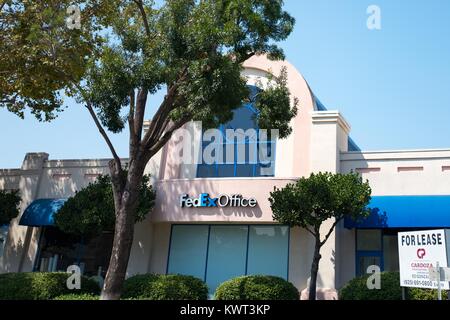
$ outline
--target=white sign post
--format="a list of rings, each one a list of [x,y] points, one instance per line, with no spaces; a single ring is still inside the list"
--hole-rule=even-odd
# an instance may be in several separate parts
[[[440,229],[436,230],[429,230],[409,232],[398,232],[399,261],[400,269],[400,286],[405,287],[429,288],[438,289],[449,289],[449,278],[443,276],[450,265],[449,261],[450,255],[450,230]]]

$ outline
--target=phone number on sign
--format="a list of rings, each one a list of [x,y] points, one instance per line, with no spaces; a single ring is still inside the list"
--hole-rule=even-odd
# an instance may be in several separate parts
[[[432,281],[422,280],[403,280],[403,285],[406,286],[410,285],[417,286],[423,286],[432,287],[433,285]]]

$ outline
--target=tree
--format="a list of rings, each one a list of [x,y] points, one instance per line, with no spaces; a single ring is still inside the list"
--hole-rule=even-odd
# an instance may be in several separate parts
[[[64,232],[88,238],[99,235],[104,231],[113,231],[115,222],[115,212],[112,186],[110,177],[105,175],[101,175],[97,179],[68,199],[55,216],[55,225]],[[150,212],[154,204],[155,194],[149,182],[149,176],[144,174],[139,190],[139,203],[136,211],[135,222],[143,221],[146,215]]]
[[[283,9],[283,0],[168,0],[157,6],[154,1],[134,0],[113,0],[75,1],[81,12],[81,30],[75,30],[62,27],[61,11],[70,1],[31,2],[9,0],[0,5],[1,40],[2,52],[6,52],[6,68],[0,63],[0,73],[6,78],[0,85],[0,100],[4,106],[21,115],[28,108],[50,120],[61,107],[58,95],[62,90],[86,108],[111,152],[113,160],[109,163],[116,217],[112,254],[102,293],[102,299],[119,299],[124,280],[133,238],[135,214],[139,198],[138,188],[147,163],[166,143],[175,131],[191,120],[202,121],[204,128],[213,128],[232,119],[233,111],[250,95],[245,80],[241,75],[243,62],[256,54],[267,54],[270,59],[281,59],[285,56],[275,42],[286,39],[293,29],[294,19]],[[295,104],[292,108],[285,81],[278,81],[269,89],[258,95],[256,103],[260,111],[256,119],[261,128],[278,129],[280,139],[290,134],[289,122],[296,113]],[[106,131],[114,133],[122,132],[127,125],[129,134],[128,170],[124,172],[124,166]],[[143,123],[149,97],[159,89],[167,90],[164,100],[156,109],[148,130],[143,135]],[[12,60],[25,69],[33,68],[38,74],[30,80],[26,72],[17,72]],[[40,67],[40,63],[58,72],[48,74]],[[51,87],[43,85],[43,77],[50,77]],[[54,42],[42,43],[38,39],[49,36]],[[13,46],[20,59],[8,53]],[[27,50],[36,43],[37,49],[32,51]],[[21,23],[16,23],[16,16],[20,18]],[[26,92],[20,89],[26,84]]]
[[[371,189],[367,181],[363,182],[361,177],[357,173],[343,174],[326,173],[311,174],[309,178],[301,178],[295,183],[288,184],[282,189],[275,188],[270,194],[269,200],[273,214],[273,219],[283,224],[293,227],[297,226],[305,229],[315,238],[315,246],[311,269],[311,275],[309,289],[309,300],[316,300],[316,281],[321,257],[320,250],[332,233],[336,225],[345,217],[356,219],[367,216],[370,212],[366,207],[370,200]],[[323,222],[332,218],[333,223],[322,239],[320,230]]]
[[[10,191],[0,190],[0,226],[7,224],[9,224],[11,220],[19,215],[20,210],[19,205],[20,207],[21,198],[18,190]]]

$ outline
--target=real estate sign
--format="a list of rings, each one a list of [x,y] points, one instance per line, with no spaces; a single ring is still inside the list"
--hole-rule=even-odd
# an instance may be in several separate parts
[[[448,267],[450,254],[450,230],[439,229],[437,230],[428,230],[409,232],[398,232],[398,238],[400,277],[400,285],[404,287],[433,288],[437,288],[438,284],[437,279],[430,279],[430,268],[435,268],[438,262],[440,267]],[[441,289],[449,289],[449,281],[441,281]]]

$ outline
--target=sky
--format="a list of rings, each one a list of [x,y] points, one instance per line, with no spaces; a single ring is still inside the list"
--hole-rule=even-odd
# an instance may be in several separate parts
[[[287,58],[300,72],[309,84],[315,94],[329,110],[339,110],[351,125],[351,136],[362,150],[382,150],[450,148],[450,1],[446,0],[285,0],[285,8],[296,20],[295,30],[288,39],[279,45],[284,49]],[[52,123],[40,123],[28,114],[24,121],[0,107],[0,168],[15,168],[20,166],[26,152],[48,152],[51,159],[110,158],[110,153],[85,108],[67,99],[68,108]],[[370,29],[366,26],[369,15],[366,8],[375,4],[381,12],[381,29]],[[120,156],[127,157],[128,137],[126,129],[122,134],[110,135]],[[149,105],[154,108],[163,100],[161,92],[150,98]],[[147,115],[153,113],[151,108]]]

